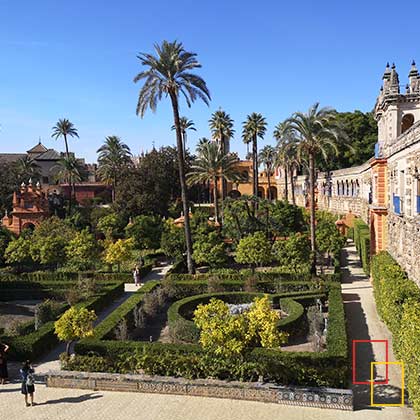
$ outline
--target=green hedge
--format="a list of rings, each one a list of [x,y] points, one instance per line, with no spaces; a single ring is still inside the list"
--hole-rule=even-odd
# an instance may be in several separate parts
[[[19,281],[30,282],[53,282],[57,281],[68,282],[74,282],[82,278],[93,278],[99,282],[108,282],[112,283],[121,282],[132,282],[133,278],[131,273],[102,273],[89,271],[83,272],[68,272],[46,271],[42,271],[38,272],[24,273],[18,274],[4,273],[0,273],[0,285],[2,281],[11,282]],[[140,273],[142,277],[146,276],[153,268],[153,264],[145,264],[140,269]]]
[[[151,375],[181,376],[189,378],[206,378],[211,377],[235,380],[257,380],[260,374],[265,380],[283,384],[289,384],[307,386],[319,386],[342,387],[347,386],[348,368],[347,339],[345,325],[344,311],[339,284],[330,283],[327,287],[329,303],[329,326],[327,336],[327,351],[320,353],[298,352],[285,352],[260,348],[252,350],[244,359],[240,358],[233,360],[219,359],[202,351],[198,345],[190,344],[170,344],[127,341],[119,341],[99,340],[99,336],[104,337],[119,321],[122,317],[115,317],[111,326],[109,321],[107,329],[99,324],[94,338],[79,341],[74,348],[79,356],[95,355],[106,360],[95,359],[91,366],[112,366],[111,371],[126,373],[141,370]],[[172,307],[168,317],[173,321],[179,308]],[[81,359],[81,366],[89,366],[89,361]],[[73,369],[77,367],[73,364]]]
[[[10,349],[9,354],[11,359],[22,361],[28,359],[35,360],[53,348],[58,344],[58,340],[54,332],[54,320],[41,326],[38,330],[24,336],[12,337],[3,337],[4,341],[10,345]],[[124,283],[119,283],[108,288],[86,302],[78,305],[84,306],[98,313],[106,307],[124,292]],[[63,310],[69,307],[64,305]]]
[[[370,233],[368,225],[360,219],[354,219],[354,242],[359,255],[360,260],[362,264],[363,269],[367,275],[370,275]]]
[[[420,306],[420,290],[415,283],[408,278],[406,274],[392,257],[387,252],[382,252],[372,258],[372,274],[375,299],[379,315],[386,324],[393,335],[393,348],[397,357],[404,362],[407,376],[407,388],[418,418],[420,418]]]
[[[288,315],[287,317],[283,318],[279,321],[277,325],[279,329],[292,335],[297,334],[306,329],[306,323],[303,317],[304,313],[304,308],[302,304],[291,298],[281,298],[280,301],[280,305],[283,311],[285,311]]]
[[[149,281],[123,303],[99,324],[94,330],[94,338],[99,340],[106,338],[111,335],[113,331],[120,321],[124,319],[127,321],[129,327],[134,324],[134,317],[133,310],[139,306],[145,294],[151,291],[158,286],[159,282],[157,281]]]

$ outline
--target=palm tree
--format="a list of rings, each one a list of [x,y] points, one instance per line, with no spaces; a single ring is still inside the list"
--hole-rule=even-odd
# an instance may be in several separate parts
[[[200,154],[200,150],[208,144],[210,143],[210,140],[207,138],[203,137],[198,140],[196,148],[198,154],[199,152]]]
[[[234,182],[240,182],[242,177],[237,167],[238,158],[235,155],[223,153],[220,144],[213,142],[208,142],[199,149],[199,155],[192,165],[191,170],[187,175],[189,185],[207,182],[212,182],[213,186],[213,194],[215,213],[215,219],[216,223],[220,223],[218,197],[218,179]]]
[[[161,45],[155,44],[156,55],[142,53],[138,55],[140,63],[148,69],[135,76],[134,83],[146,79],[139,93],[136,113],[142,117],[148,108],[155,112],[158,103],[163,97],[170,96],[176,133],[181,191],[181,196],[183,204],[185,236],[186,236],[188,273],[194,273],[192,254],[192,242],[189,215],[189,207],[185,174],[185,163],[183,153],[182,133],[179,112],[179,96],[182,95],[186,101],[188,108],[195,100],[200,99],[208,105],[210,100],[210,93],[204,80],[198,75],[191,73],[191,71],[202,66],[196,59],[196,54],[185,50],[182,43],[163,41]]]
[[[268,190],[268,199],[270,200],[272,199],[271,194],[271,175],[273,172],[274,166],[277,159],[277,154],[275,148],[269,145],[266,145],[261,151],[259,155],[259,160],[263,163],[265,170],[267,174]]]
[[[14,167],[15,172],[18,179],[18,186],[22,182],[27,182],[30,178],[33,181],[38,180],[40,176],[40,168],[35,162],[35,161],[28,156],[19,159],[15,162]]]
[[[299,142],[297,138],[291,138],[290,142],[285,146],[288,160],[288,165],[290,173],[290,182],[291,192],[292,204],[296,206],[295,192],[294,175],[296,171],[301,165],[303,161],[299,158],[298,147]]]
[[[78,132],[73,123],[71,123],[68,119],[64,118],[65,119],[59,119],[55,126],[52,128],[53,132],[51,137],[57,140],[61,137],[65,138],[64,139],[66,152],[66,157],[69,158],[68,139],[67,141],[68,136],[73,137],[79,137]]]
[[[243,124],[243,135],[242,133],[243,141],[247,144],[252,142],[253,169],[253,194],[256,198],[258,195],[258,150],[257,141],[258,137],[262,139],[265,136],[267,124],[265,118],[259,113],[253,113],[247,116],[247,120]]]
[[[228,147],[230,139],[232,138],[235,131],[233,128],[233,121],[230,116],[230,115],[221,109],[220,109],[212,114],[209,124],[213,139],[219,142],[221,149],[222,153],[229,153],[229,147]],[[222,178],[222,200],[224,200],[226,196],[227,185],[226,184],[226,180]]]
[[[312,257],[311,272],[316,274],[316,263],[315,214],[315,166],[316,158],[321,155],[326,160],[331,152],[338,153],[338,144],[347,138],[338,123],[335,110],[327,107],[319,108],[319,103],[316,103],[310,107],[307,113],[296,112],[290,118],[285,121],[286,127],[286,131],[291,131],[300,136],[300,140],[297,149],[299,156],[304,156],[308,159],[309,169],[310,205],[310,219],[311,241]]]
[[[98,156],[98,173],[101,180],[112,186],[112,200],[114,203],[115,197],[115,189],[122,169],[131,164],[131,157],[132,155],[129,147],[124,143],[121,140],[118,136],[112,135],[114,136],[107,136],[103,145],[97,150]]]
[[[51,168],[52,171],[57,171],[55,177],[59,182],[68,183],[71,189],[70,193],[69,202],[69,213],[72,205],[72,199],[76,200],[75,187],[75,182],[80,182],[82,179],[82,172],[83,170],[80,163],[78,159],[71,155],[72,156],[66,157],[66,156],[59,160],[58,163]]]
[[[184,162],[185,160],[186,153],[187,135],[187,130],[196,131],[196,128],[193,126],[195,125],[193,121],[188,119],[187,117],[180,117],[180,123],[182,135],[183,145]],[[175,125],[173,125],[170,129],[175,130],[176,129]]]

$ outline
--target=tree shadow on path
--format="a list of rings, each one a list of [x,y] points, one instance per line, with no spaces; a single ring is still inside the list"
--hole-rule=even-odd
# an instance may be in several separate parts
[[[90,394],[86,394],[75,397],[64,397],[59,399],[53,400],[48,400],[42,403],[35,404],[38,405],[48,405],[52,404],[69,403],[81,403],[87,401],[98,399],[103,397],[104,396],[100,394],[88,393]]]

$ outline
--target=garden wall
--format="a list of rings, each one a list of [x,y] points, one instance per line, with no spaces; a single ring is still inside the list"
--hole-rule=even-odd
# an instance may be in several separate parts
[[[260,383],[227,382],[216,380],[188,380],[180,378],[140,375],[126,375],[103,373],[64,372],[50,372],[46,377],[47,387],[72,388],[78,388],[91,390],[152,393],[222,398],[284,404],[289,405],[335,409],[348,411],[353,410],[353,395],[352,390],[325,388],[310,388],[286,386],[276,386],[272,384]]]

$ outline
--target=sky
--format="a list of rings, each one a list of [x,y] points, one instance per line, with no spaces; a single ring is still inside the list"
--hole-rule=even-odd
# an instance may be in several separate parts
[[[247,150],[241,139],[241,126],[247,115],[258,111],[268,119],[267,137],[258,145],[273,144],[272,133],[275,125],[297,111],[305,111],[315,102],[334,107],[339,111],[371,111],[375,103],[386,62],[396,62],[401,84],[405,85],[412,60],[420,61],[420,2],[415,1],[397,4],[388,0],[315,1],[247,0],[165,0],[144,2],[140,0],[75,0],[68,2],[53,0],[0,0],[0,152],[24,152],[41,140],[46,147],[64,150],[64,144],[51,138],[51,129],[59,118],[69,118],[79,131],[80,139],[70,140],[70,149],[89,162],[96,161],[96,151],[108,135],[118,135],[137,154],[155,147],[175,144],[175,135],[171,128],[173,122],[169,99],[163,99],[154,115],[150,110],[143,119],[135,115],[137,98],[141,84],[133,84],[133,77],[142,70],[137,54],[141,52],[153,52],[153,45],[164,40],[182,41],[186,50],[197,53],[202,68],[195,71],[205,79],[212,95],[210,107],[197,101],[190,109],[181,101],[181,113],[194,121],[198,131],[188,134],[188,146],[193,149],[198,138],[209,137],[208,121],[212,112],[221,107],[234,118],[236,133],[230,147],[243,157]]]

